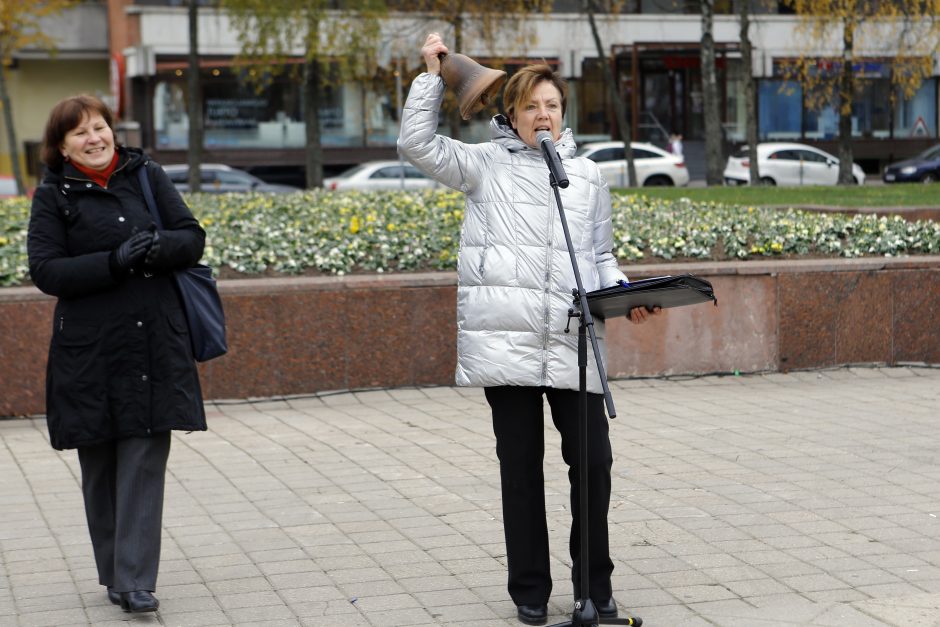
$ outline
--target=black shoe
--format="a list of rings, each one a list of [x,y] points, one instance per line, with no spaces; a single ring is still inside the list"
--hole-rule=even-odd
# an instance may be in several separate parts
[[[150,591],[134,591],[130,592],[124,592],[120,593],[120,601],[122,609],[126,612],[131,612],[136,613],[156,611],[159,607],[159,602]]]
[[[543,625],[547,620],[547,603],[540,605],[521,605],[517,606],[517,615],[519,620],[524,623],[530,625]]]
[[[618,608],[614,598],[610,597],[609,599],[602,601],[596,601],[594,604],[599,618],[603,619],[608,618],[618,618]]]
[[[107,589],[107,594],[109,601],[113,604],[117,605],[121,605],[121,597],[120,593],[115,591],[112,587],[108,586]]]

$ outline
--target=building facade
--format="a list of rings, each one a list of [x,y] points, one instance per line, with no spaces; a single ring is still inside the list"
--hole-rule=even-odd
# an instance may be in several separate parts
[[[107,8],[104,2],[88,2],[70,9],[60,15],[44,18],[41,23],[42,30],[56,44],[54,49],[36,48],[21,49],[13,55],[12,63],[5,70],[17,143],[17,151],[22,170],[29,180],[27,186],[34,186],[41,173],[38,157],[38,148],[49,111],[61,99],[75,94],[88,93],[109,99],[111,91],[109,80],[109,48],[107,38]],[[0,115],[0,175],[10,175],[12,171],[11,150],[8,144],[8,132]]]
[[[302,183],[305,139],[301,87],[290,71],[271,77],[260,91],[246,74],[252,69],[239,61],[239,43],[226,13],[206,3],[199,14],[199,51],[205,133],[204,160],[244,167],[269,180]],[[664,145],[669,133],[681,132],[688,147],[704,139],[699,2],[676,0],[632,0],[622,14],[597,16],[598,32],[628,108],[634,138]],[[122,120],[140,134],[133,136],[162,163],[185,163],[188,138],[187,83],[189,41],[186,3],[182,0],[108,0],[89,4],[107,9],[109,83]],[[411,80],[423,69],[419,49],[428,31],[451,32],[447,24],[417,13],[396,12],[383,21],[379,59],[369,81],[332,81],[321,93],[321,134],[327,175],[363,161],[394,156],[399,111]],[[571,88],[567,121],[579,142],[608,139],[617,136],[611,100],[587,18],[576,11],[580,3],[558,0],[553,13],[527,15],[511,32],[491,38],[465,37],[462,52],[487,65],[514,68],[528,62],[548,61],[569,79]],[[752,19],[753,74],[758,83],[758,119],[760,140],[799,140],[834,152],[839,119],[834,104],[812,107],[799,84],[787,79],[784,70],[787,60],[809,53],[824,62],[839,52],[818,42],[807,43],[798,18],[785,13],[785,6],[755,1]],[[857,159],[869,173],[877,173],[884,164],[916,153],[937,142],[938,116],[936,53],[928,53],[934,70],[910,98],[900,97],[891,84],[891,65],[880,47],[858,63],[859,88],[853,108],[853,148]],[[745,139],[744,81],[738,22],[732,1],[718,2],[714,28],[723,133],[728,150]],[[443,115],[441,131],[468,141],[486,140],[491,109],[451,130],[448,117]],[[303,52],[298,49],[292,63],[299,63]]]

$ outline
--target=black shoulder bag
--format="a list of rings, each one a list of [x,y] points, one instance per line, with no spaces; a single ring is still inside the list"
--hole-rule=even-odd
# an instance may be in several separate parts
[[[175,271],[174,275],[188,324],[193,354],[196,361],[203,362],[226,354],[227,350],[226,330],[224,313],[216,282],[212,276],[211,268],[202,263],[192,267]],[[163,228],[162,221],[150,183],[146,164],[138,169],[138,177],[145,201],[159,230]]]

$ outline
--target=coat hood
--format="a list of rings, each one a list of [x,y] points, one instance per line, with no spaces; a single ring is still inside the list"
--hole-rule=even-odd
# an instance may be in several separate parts
[[[511,152],[518,152],[528,150],[541,155],[540,151],[524,143],[503,114],[498,114],[492,118],[490,128],[492,141],[504,147]],[[573,137],[573,133],[570,128],[566,128],[555,143],[556,150],[562,159],[568,159],[575,156],[577,147]]]

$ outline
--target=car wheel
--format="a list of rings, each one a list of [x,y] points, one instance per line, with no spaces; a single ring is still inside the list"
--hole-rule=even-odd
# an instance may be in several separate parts
[[[643,185],[644,187],[661,186],[673,186],[673,181],[669,177],[662,175],[655,175],[650,177],[645,180]]]
[[[770,186],[776,186],[776,182],[773,178],[766,176],[760,178],[760,181],[761,185]]]
[[[928,172],[919,180],[923,183],[928,184],[937,182],[937,173]]]

